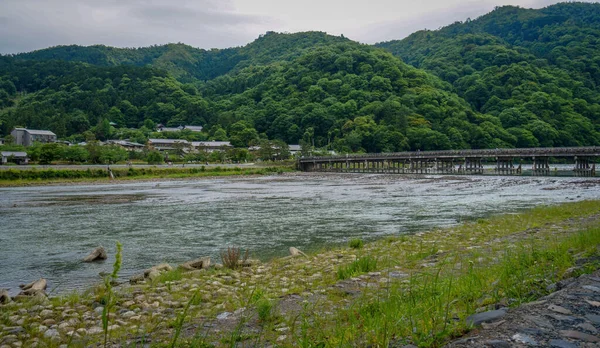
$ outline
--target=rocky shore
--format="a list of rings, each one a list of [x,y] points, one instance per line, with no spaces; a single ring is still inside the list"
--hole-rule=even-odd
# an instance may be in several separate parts
[[[474,294],[472,309],[456,309],[445,319],[447,327],[439,339],[416,335],[421,330],[415,321],[409,335],[399,329],[379,342],[359,325],[369,325],[364,309],[389,300],[392,291],[412,288],[416,275],[438,273],[443,269],[472,269],[478,262],[485,269],[487,260],[497,260],[500,253],[520,243],[559,241],[600,225],[600,206],[598,202],[583,202],[520,215],[475,222],[451,229],[432,231],[411,236],[397,236],[366,244],[363,248],[340,248],[309,255],[291,249],[292,255],[265,263],[246,260],[231,269],[201,257],[178,267],[166,265],[151,268],[128,283],[108,289],[102,284],[84,293],[76,293],[58,298],[36,296],[0,305],[0,348],[19,347],[79,347],[102,346],[106,332],[109,347],[156,346],[223,346],[260,347],[295,346],[310,342],[314,345],[392,346],[396,347],[439,346],[442,341],[450,347],[498,347],[531,346],[578,347],[597,346],[600,312],[600,283],[598,245],[593,245],[585,251],[570,250],[571,268],[552,270],[559,280],[537,279],[526,299],[535,299],[531,304],[504,293],[490,299],[490,294]],[[368,257],[378,261],[371,270],[360,269],[346,278],[342,273]],[[351,318],[353,312],[364,317]]]

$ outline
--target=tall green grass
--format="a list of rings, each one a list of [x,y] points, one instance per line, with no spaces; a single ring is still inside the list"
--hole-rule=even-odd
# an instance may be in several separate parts
[[[336,315],[335,324],[322,331],[323,323],[311,328],[313,336],[328,342],[327,346],[361,346],[386,347],[392,343],[401,343],[402,339],[424,347],[442,346],[448,339],[462,334],[469,329],[465,321],[466,317],[482,307],[493,309],[495,304],[502,303],[513,306],[536,299],[549,293],[546,286],[561,279],[565,270],[574,265],[574,254],[597,255],[600,242],[600,228],[592,228],[576,234],[541,240],[524,240],[507,249],[479,255],[475,261],[468,254],[457,263],[441,260],[435,268],[421,270],[411,274],[406,283],[396,282],[383,294],[366,294],[347,309],[340,310]]]
[[[338,279],[343,280],[351,278],[361,274],[373,271],[377,269],[377,259],[373,257],[369,256],[365,256],[357,259],[350,264],[345,266],[341,266],[337,271],[337,275]]]

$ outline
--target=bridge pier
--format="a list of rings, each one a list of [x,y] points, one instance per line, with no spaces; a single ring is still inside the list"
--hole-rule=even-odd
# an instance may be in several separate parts
[[[452,159],[435,159],[435,163],[436,171],[439,173],[446,174],[450,174],[454,172],[454,160]]]
[[[575,157],[575,166],[574,171],[576,176],[586,177],[595,176],[595,165],[593,162],[590,166],[591,159],[586,157]]]
[[[549,175],[550,172],[549,161],[548,157],[533,157],[533,163],[532,172],[534,176],[545,176]]]
[[[481,160],[481,158],[471,158],[467,157],[466,159],[465,157],[465,168],[466,174],[483,174],[483,168]]]
[[[502,158],[503,157],[498,157],[496,158],[497,162],[496,171],[499,174],[511,175],[515,174],[516,170],[515,170],[512,157],[508,157]]]

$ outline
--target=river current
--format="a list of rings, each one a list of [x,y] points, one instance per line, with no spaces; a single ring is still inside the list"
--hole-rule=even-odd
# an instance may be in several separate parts
[[[408,234],[437,227],[451,226],[463,221],[501,213],[514,212],[537,205],[600,198],[600,179],[593,178],[414,176],[366,174],[290,174],[263,177],[141,182],[113,184],[0,188],[0,288],[9,288],[12,295],[18,292],[18,284],[32,281],[41,277],[48,279],[50,292],[61,293],[83,288],[100,281],[99,272],[110,272],[114,258],[116,240],[123,244],[123,262],[121,274],[124,278],[162,262],[174,264],[202,256],[210,256],[219,263],[219,252],[230,245],[250,250],[252,257],[263,259],[286,255],[290,245],[306,250],[344,243],[353,238],[369,240],[388,235]],[[109,259],[99,263],[82,263],[81,259],[99,244],[108,249]]]

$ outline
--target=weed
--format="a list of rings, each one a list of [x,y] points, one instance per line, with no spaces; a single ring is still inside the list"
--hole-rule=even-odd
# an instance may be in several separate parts
[[[113,265],[113,272],[108,276],[104,278],[104,283],[106,290],[107,295],[106,302],[103,309],[102,316],[102,323],[104,334],[104,347],[106,348],[108,343],[108,333],[109,315],[111,307],[114,305],[114,295],[112,289],[112,283],[116,281],[121,267],[122,261],[122,247],[121,243],[117,241],[116,244],[117,251],[116,254],[115,262]]]
[[[240,258],[242,254],[240,248],[232,247],[228,247],[226,251],[221,251],[221,256],[222,264],[227,268],[232,269],[236,269],[240,267]],[[243,264],[248,258],[248,256],[249,250],[248,252],[247,248],[242,259],[241,260]]]
[[[364,244],[364,242],[360,239],[351,239],[349,243],[349,247],[355,249],[359,249],[363,248]]]

